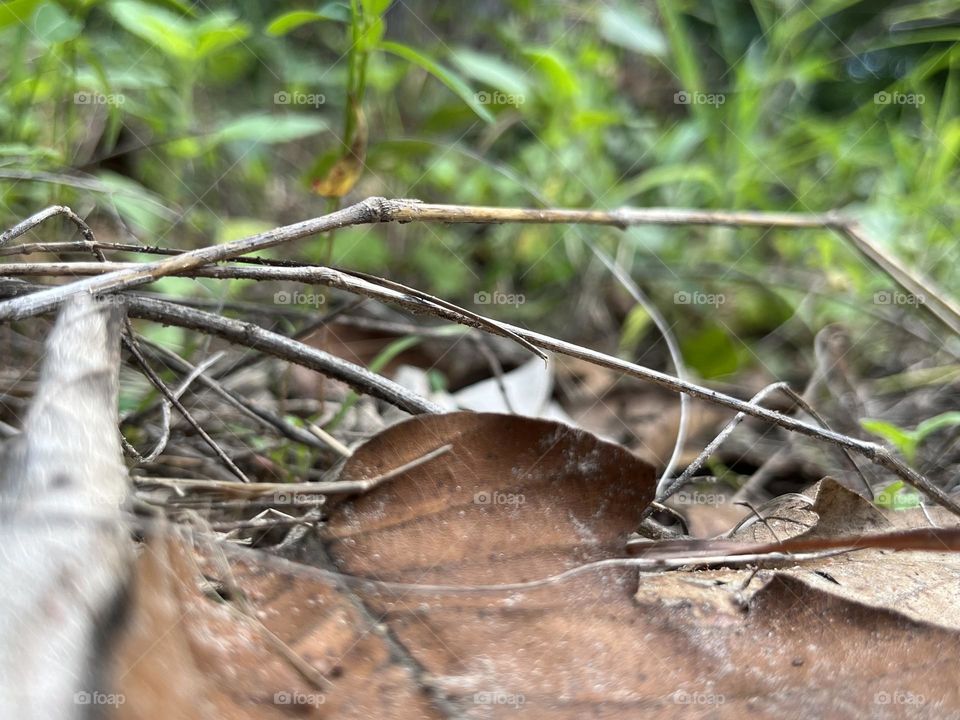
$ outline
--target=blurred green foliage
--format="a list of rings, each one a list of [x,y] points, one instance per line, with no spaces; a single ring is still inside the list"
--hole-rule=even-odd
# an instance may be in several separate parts
[[[0,72],[0,205],[5,226],[53,202],[71,205],[149,243],[189,245],[235,236],[233,229],[296,220],[371,194],[453,203],[615,208],[622,205],[815,211],[837,208],[860,217],[880,241],[948,287],[957,289],[957,268],[960,24],[951,3],[938,0],[901,3],[884,0],[669,0],[592,4],[497,0],[460,3],[376,0],[341,2],[221,2],[212,8],[179,0],[17,0],[0,5],[0,46],[9,60]],[[634,271],[673,323],[681,322],[685,356],[703,376],[725,375],[757,360],[752,343],[790,318],[809,291],[818,293],[810,319],[858,321],[857,304],[890,287],[828,233],[649,227],[620,231],[539,226],[409,226],[353,229],[282,252],[390,275],[460,301],[483,289],[524,293],[526,305],[484,310],[562,329],[570,309],[602,302],[606,276],[582,241],[588,232]],[[361,123],[368,133],[360,176],[347,198],[326,201],[312,194],[309,185],[357,150]],[[634,348],[647,325],[639,314],[625,324],[620,348]],[[676,293],[723,295],[722,304],[677,304]]]

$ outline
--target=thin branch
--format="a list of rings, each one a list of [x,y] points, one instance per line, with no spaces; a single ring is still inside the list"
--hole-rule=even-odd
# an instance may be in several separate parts
[[[83,292],[97,294],[132,288],[180,270],[187,270],[313,235],[349,226],[380,222],[513,223],[606,225],[622,229],[639,225],[695,225],[803,229],[827,229],[838,233],[907,292],[924,296],[928,293],[935,302],[918,305],[960,335],[960,309],[926,278],[918,278],[900,262],[878,248],[855,222],[836,213],[803,213],[728,211],[662,208],[622,208],[615,211],[476,207],[423,203],[417,200],[373,197],[333,213],[230,242],[189,251],[168,259],[145,264],[135,271],[131,270],[45,290],[32,296],[0,303],[0,320],[20,319],[48,311],[71,295]]]
[[[344,382],[359,392],[385,401],[413,414],[442,412],[439,407],[407,390],[401,386],[361,367],[320,350],[292,340],[249,323],[226,318],[210,313],[181,307],[173,303],[151,299],[129,296],[128,310],[132,316],[180,326],[219,336],[229,340],[304,366]]]
[[[483,328],[489,332],[506,337],[510,335],[518,336],[539,348],[573,357],[695,397],[757,418],[792,431],[846,448],[889,470],[909,485],[926,494],[960,517],[960,505],[941,489],[910,468],[883,446],[828,430],[696,384],[584,347],[505,323],[491,322]],[[478,327],[471,314],[458,312],[448,302],[441,306],[430,304],[419,292],[407,293],[405,286],[391,282],[387,288],[347,272],[330,268],[307,268],[300,271],[294,268],[203,268],[203,273],[239,272],[278,277],[297,271],[301,281],[326,285],[404,307],[414,313],[429,313],[447,320],[472,327]],[[194,310],[187,310],[174,304],[133,295],[127,295],[131,313],[139,317],[215,333],[241,344],[252,344],[250,333],[275,336],[258,348],[282,357],[289,351],[290,340],[249,324]],[[372,378],[371,389],[360,391],[383,399],[384,384],[389,383],[399,389],[393,403],[404,409],[399,391],[408,399],[412,396],[421,412],[442,412],[439,407],[380,377],[311,348],[311,352],[326,355],[326,369],[313,368],[332,376],[346,365]],[[102,277],[126,272],[119,269]],[[356,382],[362,382],[353,372],[350,377]],[[34,287],[22,283],[21,290]]]
[[[170,274],[224,279],[285,280],[307,282],[311,270],[326,270],[321,266],[275,266],[251,267],[231,265],[215,265],[174,272]],[[12,264],[0,264],[0,276],[40,275],[45,276],[73,276],[82,275],[106,277],[114,272],[123,273],[126,269],[146,268],[147,264],[133,263],[16,263]],[[449,309],[469,317],[474,327],[492,331],[496,329],[496,333],[512,339],[546,361],[546,356],[527,341],[508,330],[504,324],[464,309],[442,299],[402,285],[405,293],[416,296],[428,303]],[[342,270],[358,277],[375,280],[379,284],[389,286],[392,281],[358,272]],[[69,288],[81,283],[73,283],[62,287]],[[0,303],[1,310],[5,303]]]
[[[439,406],[420,397],[394,382],[375,374],[364,368],[250,323],[240,321],[158,300],[137,295],[118,296],[117,301],[125,303],[130,316],[213,334],[239,345],[245,346],[303,366],[344,382],[356,391],[384,401],[412,414],[437,413],[444,412]],[[13,281],[0,280],[0,297],[14,297],[41,287]]]
[[[278,415],[256,405],[237,393],[224,386],[203,372],[197,377],[197,381],[217,394],[245,414],[267,428],[274,430],[289,439],[318,449],[327,447],[315,438],[313,434],[288,422]],[[145,343],[147,350],[159,358],[170,367],[181,373],[192,375],[196,369],[192,364],[166,348],[152,343]],[[142,415],[139,413],[124,419],[128,422],[133,422]]]
[[[379,202],[368,200],[330,214],[225,243],[193,250],[165,259],[139,265],[137,269],[119,270],[66,285],[50,288],[0,303],[0,320],[22,319],[52,310],[69,297],[79,294],[99,295],[139,286],[179,271],[195,269],[201,266],[306,237],[353,225],[375,222],[379,219]]]
[[[654,322],[666,345],[678,379],[683,380],[688,376],[679,343],[661,312],[626,272],[591,241],[587,239],[588,246],[633,298],[647,313]],[[679,393],[680,409],[677,433],[673,450],[657,483],[658,493],[662,492],[671,482],[671,476],[678,463],[685,444],[689,420],[689,395]]]
[[[437,221],[451,223],[565,223],[607,225],[620,228],[644,224],[675,225],[725,225],[750,227],[825,228],[841,233],[848,241],[853,223],[834,213],[811,214],[710,211],[655,208],[610,211],[471,207],[429,204],[413,200],[371,198],[331,214],[220,245],[189,251],[168,259],[142,264],[0,302],[0,321],[25,318],[53,309],[66,298],[80,293],[101,294],[139,286],[164,276],[186,271],[293,240],[351,225],[381,222]],[[446,303],[437,303],[419,291],[379,279],[375,283],[348,272],[313,268],[327,274],[324,284],[378,298],[386,298],[415,312],[429,312],[440,317],[506,337],[522,339],[537,347],[582,359],[763,419],[778,426],[851,449],[885,468],[960,516],[960,506],[939,488],[905,464],[884,447],[829,431],[671,376],[600,353],[504,323],[491,321]],[[910,293],[922,286],[937,299],[946,296],[925,279],[919,280],[887,255],[879,261],[897,271],[891,278]],[[951,303],[940,300],[919,305],[954,331],[960,330],[960,313]],[[284,270],[265,267],[257,270]]]
[[[259,482],[242,484],[220,481],[134,476],[136,485],[173,487],[179,491],[190,490],[223,494],[245,498],[254,498],[269,494],[282,493],[291,496],[302,494],[360,494],[368,491],[413,469],[449,452],[454,446],[447,444],[426,453],[421,456],[379,475],[361,480],[297,483],[267,483]]]
[[[133,335],[124,334],[122,340],[125,346],[138,363],[146,376],[155,387],[162,393],[169,404],[178,410],[183,417],[213,451],[228,470],[244,483],[250,481],[243,472],[223,450],[215,440],[210,436],[182,403],[176,393],[170,390],[159,376],[149,365]]]
[[[87,223],[68,207],[64,206],[51,206],[29,217],[8,230],[0,233],[0,247],[6,245],[9,241],[21,236],[53,217],[63,215],[76,226],[86,242],[80,244],[82,249],[89,251],[96,243],[93,233]]]
[[[898,285],[913,297],[917,305],[933,315],[956,334],[960,335],[960,307],[928,278],[915,275],[914,271],[903,266],[899,261],[870,238],[858,223],[849,221],[835,228],[860,254],[885,273]]]
[[[687,467],[682,474],[659,491],[656,500],[661,503],[668,499],[681,487],[690,481],[695,474],[746,417],[745,413],[741,412],[736,414],[720,432]],[[797,393],[785,382],[778,382],[765,387],[750,399],[751,403],[758,404],[774,392],[781,392],[788,396],[794,403],[814,418],[825,429],[831,429],[826,422],[801,395]],[[869,498],[873,497],[872,490],[866,478],[846,448],[840,448],[862,481]],[[647,508],[641,518],[645,518],[653,512],[652,508]]]
[[[152,463],[164,450],[169,440],[171,428],[171,412],[172,404],[165,396],[161,402],[163,421],[161,436],[154,448],[148,455],[137,459],[141,463]],[[222,357],[223,352],[212,355],[196,367],[191,366],[189,372],[172,394],[177,399],[181,398],[191,384],[201,376],[205,371]]]
[[[352,454],[351,450],[329,433],[322,428],[310,422],[308,426],[309,431],[327,447],[333,450],[343,458],[349,458]]]

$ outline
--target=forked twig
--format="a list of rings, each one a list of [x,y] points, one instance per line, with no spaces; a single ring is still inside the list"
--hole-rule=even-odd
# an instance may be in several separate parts
[[[658,492],[657,501],[662,503],[671,496],[681,487],[690,481],[695,474],[746,417],[745,412],[738,412],[721,431],[688,466],[683,473]],[[825,429],[830,429],[826,422],[801,395],[792,389],[783,381],[766,386],[750,399],[750,403],[759,403],[774,392],[781,392],[788,396],[794,403],[810,415]],[[868,496],[872,498],[872,490],[869,483],[847,449],[841,447],[841,450],[862,481]],[[642,519],[647,517],[654,511],[652,507],[645,509]]]
[[[167,402],[179,412],[190,425],[213,451],[226,468],[242,482],[249,482],[249,478],[242,471],[185,407],[176,393],[170,389],[149,364],[132,334],[125,333],[122,337],[123,344],[137,361],[141,369],[149,380],[162,394]]]
[[[65,206],[51,206],[31,216],[4,232],[0,232],[0,247],[6,245],[9,241],[21,236],[53,217],[61,215],[65,216],[76,226],[83,237],[85,242],[81,244],[81,248],[89,250],[96,245],[96,241],[90,228],[85,221],[71,209]]]

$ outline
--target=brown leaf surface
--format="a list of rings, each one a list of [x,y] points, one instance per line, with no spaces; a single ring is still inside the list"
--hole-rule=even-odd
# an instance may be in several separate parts
[[[385,431],[360,447],[342,471],[343,480],[358,480],[376,476],[449,443],[452,451],[339,508],[330,518],[325,532],[332,541],[331,554],[355,575],[374,573],[381,580],[456,583],[497,583],[512,582],[561,571],[590,560],[621,554],[628,534],[635,529],[640,512],[653,498],[653,470],[621,447],[557,422],[495,414],[462,412],[414,418]]]
[[[784,571],[832,594],[873,607],[895,610],[910,618],[960,631],[960,554],[947,552],[939,553],[867,549],[860,552],[835,556],[804,565],[802,569]],[[817,516],[816,526],[796,538],[807,539],[876,534],[882,532],[914,530],[920,532],[930,528],[930,523],[921,510],[897,511],[882,511],[862,497],[826,477],[807,493],[817,498],[812,510]],[[940,523],[955,525],[955,518],[943,513]],[[947,541],[944,537],[943,549],[947,549]]]
[[[654,470],[625,450],[582,431],[549,421],[490,414],[456,413],[410,419],[383,432],[358,449],[343,469],[344,481],[371,479],[449,443],[453,449],[353,498],[330,501],[331,514],[319,537],[300,546],[292,563],[238,548],[229,549],[231,574],[261,621],[303,661],[325,676],[327,686],[317,691],[255,624],[193,589],[180,599],[180,620],[169,606],[144,636],[126,658],[128,684],[144,664],[159,662],[168,681],[187,671],[195,681],[190,690],[208,698],[219,717],[532,717],[886,718],[960,716],[960,695],[955,676],[960,640],[952,621],[932,616],[935,607],[954,609],[955,566],[949,555],[940,566],[893,565],[918,553],[861,552],[780,569],[643,572],[606,561],[624,556],[626,542],[653,493]],[[816,501],[800,522],[787,518],[796,547],[825,547],[847,540],[851,531],[890,542],[937,542],[935,531],[893,536],[882,512],[827,479],[814,489]],[[224,563],[208,550],[198,562],[205,575],[222,580]],[[199,572],[184,560],[173,574],[194,589]],[[130,712],[141,692],[128,685],[127,718],[179,716]],[[322,693],[323,703],[278,704],[276,692],[307,699]],[[538,580],[579,568],[583,571],[525,587],[489,587]],[[871,577],[890,585],[871,595]],[[159,584],[142,572],[145,588]],[[174,627],[158,642],[163,625]]]
[[[626,540],[654,493],[653,469],[622,448],[555,422],[491,414],[455,413],[414,419],[389,429],[360,448],[344,469],[343,479],[354,480],[375,476],[449,442],[453,451],[335,509],[326,530],[330,553],[344,573],[398,582],[470,585],[522,582],[621,554]],[[374,615],[383,616],[397,640],[429,674],[432,690],[452,703],[457,714],[476,718],[536,705],[538,717],[546,717],[557,708],[597,707],[601,701],[612,700],[611,709],[634,706],[641,697],[633,672],[625,672],[615,647],[626,649],[632,665],[646,652],[641,644],[625,648],[618,638],[633,618],[630,596],[636,584],[631,573],[618,569],[594,574],[589,580],[516,593],[442,593],[383,590],[359,593]]]
[[[231,551],[230,576],[255,611],[256,622],[197,589],[203,574],[221,580],[222,557],[208,546],[195,557],[178,538],[167,541],[151,541],[140,559],[130,620],[114,661],[114,686],[125,699],[115,715],[123,720],[219,718],[306,718],[439,717],[431,709],[412,670],[400,662],[383,629],[333,584],[299,573],[288,573],[251,551]],[[322,688],[308,680],[263,628],[285,644],[300,660],[324,677]],[[228,593],[234,607],[239,602]]]
[[[739,592],[751,571],[710,571],[656,575],[643,582],[637,596],[638,610],[653,631],[646,641],[655,649],[660,670],[662,717],[769,718],[821,717],[844,718],[957,717],[960,700],[954,669],[960,652],[960,635],[928,623],[918,622],[893,611],[873,608],[835,595],[787,573],[776,573],[748,599]],[[648,659],[647,666],[652,673],[658,671]]]
[[[385,619],[395,638],[427,672],[431,687],[466,717],[621,717],[655,713],[659,717],[797,716],[799,709],[822,717],[899,716],[907,705],[920,716],[939,716],[945,708],[959,708],[956,685],[948,674],[960,648],[960,636],[942,628],[836,596],[787,575],[774,575],[743,607],[737,588],[749,573],[739,573],[738,584],[696,586],[697,573],[643,574],[637,594],[634,574],[621,569],[599,568],[538,588],[507,592],[444,592],[430,588],[388,587],[358,592],[367,608]],[[577,461],[598,446],[576,431],[563,430],[544,447],[543,436],[524,421],[457,415],[411,421],[379,436],[362,448],[345,469],[346,479],[369,477],[449,441],[456,450],[334,510],[327,532],[330,552],[343,572],[402,583],[475,584],[509,583],[545,577],[615,551],[631,524],[652,474],[636,487],[638,472],[624,469],[623,451],[607,447],[598,463]],[[473,503],[473,493],[524,494],[525,503],[499,506]],[[842,496],[830,502],[848,513],[856,501]]]

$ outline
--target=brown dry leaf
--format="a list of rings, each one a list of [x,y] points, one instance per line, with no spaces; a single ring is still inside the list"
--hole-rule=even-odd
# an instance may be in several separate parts
[[[281,569],[251,551],[231,551],[230,574],[262,626],[198,588],[198,566],[209,576],[221,580],[217,552],[206,547],[196,558],[180,539],[150,542],[143,552],[135,581],[131,614],[114,659],[114,688],[124,699],[115,716],[124,720],[229,718],[270,719],[308,718],[435,717],[411,669],[402,664],[381,627],[331,583]],[[291,649],[295,656],[326,680],[321,688],[304,676],[263,627]],[[226,597],[236,606],[237,598]]]
[[[723,491],[705,494],[714,498],[706,502],[697,502],[698,491],[694,490],[686,496],[693,501],[684,504],[674,501],[666,503],[671,507],[681,513],[684,519],[691,537],[696,538],[711,538],[725,533],[752,513],[748,508],[740,504],[735,504],[730,493]]]
[[[419,456],[441,444],[452,443],[452,451],[334,510],[326,529],[330,554],[345,573],[399,582],[469,585],[520,582],[622,554],[626,539],[654,493],[654,470],[624,449],[579,430],[549,421],[493,414],[454,413],[413,419],[391,428],[362,446],[344,468],[343,479],[368,478]],[[643,696],[632,672],[623,672],[622,657],[609,652],[634,617],[630,599],[636,582],[631,573],[616,568],[592,575],[586,580],[517,593],[441,593],[382,590],[358,593],[375,616],[385,616],[393,636],[428,674],[431,689],[450,703],[458,716],[480,717],[535,705],[540,718],[561,707],[597,707],[603,700],[613,700],[611,707],[634,707]],[[646,650],[640,644],[627,647],[631,662],[638,662]],[[590,622],[596,604],[603,604],[596,622]]]
[[[951,717],[960,715],[960,691],[954,678],[960,633],[929,616],[921,598],[930,591],[936,603],[951,593],[950,568],[932,584],[912,583],[909,597],[863,600],[870,570],[909,553],[878,556],[876,563],[855,567],[845,556],[778,571],[721,570],[644,573],[602,561],[623,556],[626,541],[654,492],[654,469],[625,450],[580,430],[549,421],[491,414],[456,413],[415,418],[389,428],[359,448],[344,467],[342,479],[356,481],[378,476],[448,443],[453,449],[357,497],[330,501],[331,515],[319,538],[300,546],[295,564],[240,549],[229,549],[231,575],[264,624],[303,660],[326,677],[327,688],[315,690],[253,623],[196,591],[197,570],[185,558],[171,575],[180,583],[179,620],[170,607],[157,609],[160,622],[133,624],[146,631],[122,665],[131,684],[147,663],[157,664],[146,682],[177,682],[179,673],[189,673],[197,709],[204,697],[223,717],[529,717],[533,718],[708,717]],[[851,528],[874,537],[887,526],[872,506],[828,479],[817,487],[813,531],[790,542],[828,545]],[[131,713],[142,692],[128,685],[126,717],[177,717],[176,712]],[[199,561],[205,575],[219,579],[224,565],[209,551]],[[504,589],[493,586],[539,580],[592,563],[591,568],[547,582]],[[278,704],[275,692],[323,702]],[[163,584],[143,571],[140,582],[154,588]],[[315,568],[338,570],[345,575],[325,576]],[[892,583],[903,579],[893,572],[882,577]],[[849,584],[850,598],[835,588]]]
[[[960,630],[960,555],[951,552],[937,553],[867,549],[859,552],[821,559],[786,572],[835,595],[874,607],[897,611],[910,618]],[[883,512],[868,501],[827,477],[807,493],[817,498],[812,510],[818,515],[816,526],[796,539],[864,535],[870,535],[885,531],[929,528],[929,522],[921,510]],[[955,525],[957,519],[948,515],[944,522]]]
[[[653,469],[618,445],[607,443],[586,432],[552,421],[488,413],[459,412],[414,418],[388,429],[359,448],[343,469],[342,480],[363,480],[412,461],[443,445],[452,444],[451,451],[350,502],[332,514],[325,529],[333,557],[349,565],[351,574],[364,575],[375,567],[378,579],[401,581],[415,573],[419,582],[504,583],[561,571],[590,560],[622,554],[628,534],[635,529],[640,513],[653,498]],[[390,552],[378,552],[385,542]]]
[[[872,503],[828,476],[798,494],[790,494],[779,497],[762,507],[753,506],[761,514],[763,521],[755,516],[732,535],[733,539],[748,543],[762,543],[777,542],[796,537],[825,537],[848,536],[878,532],[892,529],[892,525]],[[813,500],[812,506],[806,501]]]
[[[655,657],[640,671],[659,672],[664,690],[657,717],[764,718],[826,717],[833,718],[942,718],[960,715],[960,693],[955,678],[956,660],[960,651],[960,634],[926,623],[915,621],[897,612],[869,607],[829,593],[805,580],[780,572],[772,575],[748,600],[740,590],[751,571],[711,571],[654,575],[644,580],[637,596],[638,612],[651,627],[645,639]]]
[[[916,716],[942,716],[949,708],[960,709],[960,698],[950,670],[960,649],[960,636],[943,628],[841,598],[787,575],[776,575],[751,598],[748,613],[735,586],[698,582],[709,573],[642,574],[638,593],[635,574],[621,568],[601,567],[537,588],[498,592],[478,587],[462,592],[406,586],[357,591],[365,606],[386,622],[397,641],[425,671],[428,685],[463,717],[623,717],[655,712],[658,717],[794,717],[799,712],[822,717],[899,717],[907,703]],[[565,427],[545,436],[526,419],[459,414],[417,419],[388,430],[361,448],[344,470],[346,480],[370,477],[449,441],[455,450],[335,509],[326,532],[330,554],[345,573],[415,585],[490,585],[542,578],[615,552],[649,494],[653,474],[622,450]],[[486,502],[501,492],[502,505]]]

